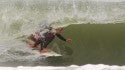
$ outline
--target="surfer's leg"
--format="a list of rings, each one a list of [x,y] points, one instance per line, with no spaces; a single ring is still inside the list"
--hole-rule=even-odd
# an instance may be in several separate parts
[[[46,52],[50,49],[47,48],[49,44],[50,43],[51,43],[53,39],[46,41],[42,43],[41,44],[41,52]]]
[[[49,45],[45,43],[41,43],[41,47],[40,51],[41,53],[46,52],[48,51],[47,46]]]
[[[46,41],[41,41],[40,53],[41,52],[47,52],[45,50],[45,46],[47,46]]]
[[[41,42],[40,47],[40,51],[44,49],[43,48],[44,42]]]
[[[37,47],[40,43],[40,41],[36,41],[38,42],[35,42],[34,47]]]

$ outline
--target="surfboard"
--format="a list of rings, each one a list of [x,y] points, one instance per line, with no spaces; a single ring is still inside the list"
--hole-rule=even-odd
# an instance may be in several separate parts
[[[62,56],[62,55],[55,52],[51,50],[47,51],[48,52],[41,53],[37,50],[33,50],[34,53],[42,57],[58,57]]]

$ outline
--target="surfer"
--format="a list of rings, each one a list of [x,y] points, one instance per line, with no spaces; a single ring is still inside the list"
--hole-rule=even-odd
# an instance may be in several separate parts
[[[40,47],[41,46],[39,51],[42,53],[42,52],[46,52],[49,50],[47,48],[50,43],[52,42],[56,35],[59,39],[60,39],[66,42],[70,42],[73,40],[69,38],[67,39],[65,39],[61,34],[63,30],[64,29],[60,27],[55,29],[54,30],[51,26],[50,28],[43,31],[35,32],[35,34],[31,34],[30,39],[34,42],[30,43],[30,47],[32,48],[36,48],[40,43]]]

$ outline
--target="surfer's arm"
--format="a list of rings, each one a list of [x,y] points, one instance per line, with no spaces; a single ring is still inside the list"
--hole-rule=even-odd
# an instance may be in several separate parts
[[[56,36],[60,39],[64,41],[66,41],[66,39],[60,34],[56,34]]]

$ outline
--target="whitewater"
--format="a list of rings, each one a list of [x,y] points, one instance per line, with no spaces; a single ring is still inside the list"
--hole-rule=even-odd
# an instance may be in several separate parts
[[[118,67],[120,66],[117,66],[113,65],[115,66],[110,66],[101,64],[95,65],[88,64],[86,65],[81,66],[73,65],[65,67],[60,67],[46,66],[47,67],[42,66],[30,67],[26,67],[20,66],[15,68],[13,67],[5,67],[7,68],[3,67],[0,67],[1,69],[8,70],[124,70],[125,68],[124,66]]]
[[[50,26],[54,28],[59,27],[67,27],[73,24],[104,24],[102,25],[109,24],[116,24],[125,23],[125,0],[0,0],[0,70],[51,70],[125,70],[125,66],[122,62],[121,66],[117,64],[113,64],[113,61],[110,65],[110,61],[106,63],[101,62],[96,64],[97,63],[91,62],[90,64],[88,59],[86,59],[82,60],[83,57],[79,56],[77,56],[82,58],[80,60],[86,63],[82,64],[82,62],[73,61],[72,57],[77,57],[73,60],[77,60],[80,59],[76,56],[79,51],[75,50],[74,53],[76,53],[72,56],[73,52],[69,47],[68,50],[68,54],[69,55],[65,55],[66,53],[63,53],[66,57],[60,58],[48,58],[48,59],[40,57],[32,52],[32,50],[28,48],[26,43],[25,43],[21,41],[25,40],[25,36],[28,36],[33,33],[41,27]],[[54,47],[57,52],[61,53],[62,50],[58,50],[61,49],[54,46],[62,45],[60,46],[65,46],[65,44],[63,43],[58,45],[57,42],[51,45]],[[85,42],[83,46],[84,49],[86,49],[85,45],[86,45],[88,40],[84,41]],[[74,29],[70,28],[69,29],[71,32],[68,33],[74,32],[72,30]],[[83,32],[89,33],[89,29]],[[98,44],[102,47],[104,46],[102,43]],[[87,53],[84,53],[84,56],[88,57]],[[87,58],[94,58],[94,54],[93,56]],[[103,58],[102,56],[102,61],[104,58],[104,61],[107,57]],[[108,27],[103,28],[107,30]],[[72,47],[74,46],[72,45],[68,45]],[[79,50],[82,48],[80,46]],[[122,28],[122,24],[120,27]],[[75,27],[73,27],[76,31]],[[64,34],[65,36],[68,34]],[[112,53],[114,56],[116,55]],[[74,35],[73,38],[75,39]],[[98,56],[97,59],[95,60],[98,60]],[[82,31],[82,26],[81,29]],[[123,30],[118,30],[121,31]],[[80,44],[82,43],[81,41]],[[104,42],[107,43],[109,42]]]

